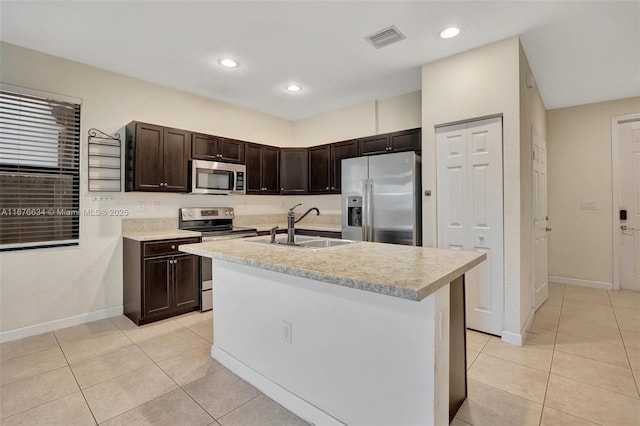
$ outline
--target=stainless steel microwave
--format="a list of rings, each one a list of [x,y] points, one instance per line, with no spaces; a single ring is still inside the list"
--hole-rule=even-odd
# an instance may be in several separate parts
[[[190,188],[192,193],[199,194],[246,194],[246,166],[244,165],[210,161],[196,160],[191,160],[189,163]]]

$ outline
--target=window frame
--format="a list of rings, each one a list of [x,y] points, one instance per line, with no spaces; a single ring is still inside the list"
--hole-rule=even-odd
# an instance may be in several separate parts
[[[61,250],[78,249],[81,247],[83,223],[82,217],[83,193],[83,175],[84,164],[83,160],[84,147],[82,135],[83,125],[83,104],[82,99],[60,94],[0,82],[0,91],[12,92],[18,95],[30,96],[52,101],[57,102],[71,103],[79,106],[78,149],[78,171],[77,204],[78,208],[77,215],[77,238],[69,240],[50,240],[35,242],[25,242],[6,244],[0,244],[0,254],[17,253],[28,251],[50,250],[54,249]],[[0,210],[4,207],[0,206]]]

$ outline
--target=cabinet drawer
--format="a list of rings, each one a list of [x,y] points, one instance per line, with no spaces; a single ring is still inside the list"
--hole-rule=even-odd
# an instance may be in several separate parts
[[[180,239],[170,240],[165,240],[154,242],[148,242],[144,243],[143,254],[144,257],[148,257],[164,255],[171,255],[181,253],[178,249],[179,245],[184,244],[199,243],[201,238],[195,237],[191,238]]]

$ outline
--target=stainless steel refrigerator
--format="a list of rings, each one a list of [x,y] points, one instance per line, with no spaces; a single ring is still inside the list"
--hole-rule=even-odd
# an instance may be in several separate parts
[[[413,245],[422,245],[421,219],[421,176],[420,157],[413,152],[398,153],[354,158],[342,160],[342,238],[356,240]]]

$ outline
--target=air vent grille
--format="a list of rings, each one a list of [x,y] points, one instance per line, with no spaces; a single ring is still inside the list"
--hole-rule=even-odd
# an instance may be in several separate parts
[[[379,31],[365,38],[368,42],[378,49],[400,41],[406,39],[406,36],[399,31],[394,25]]]

